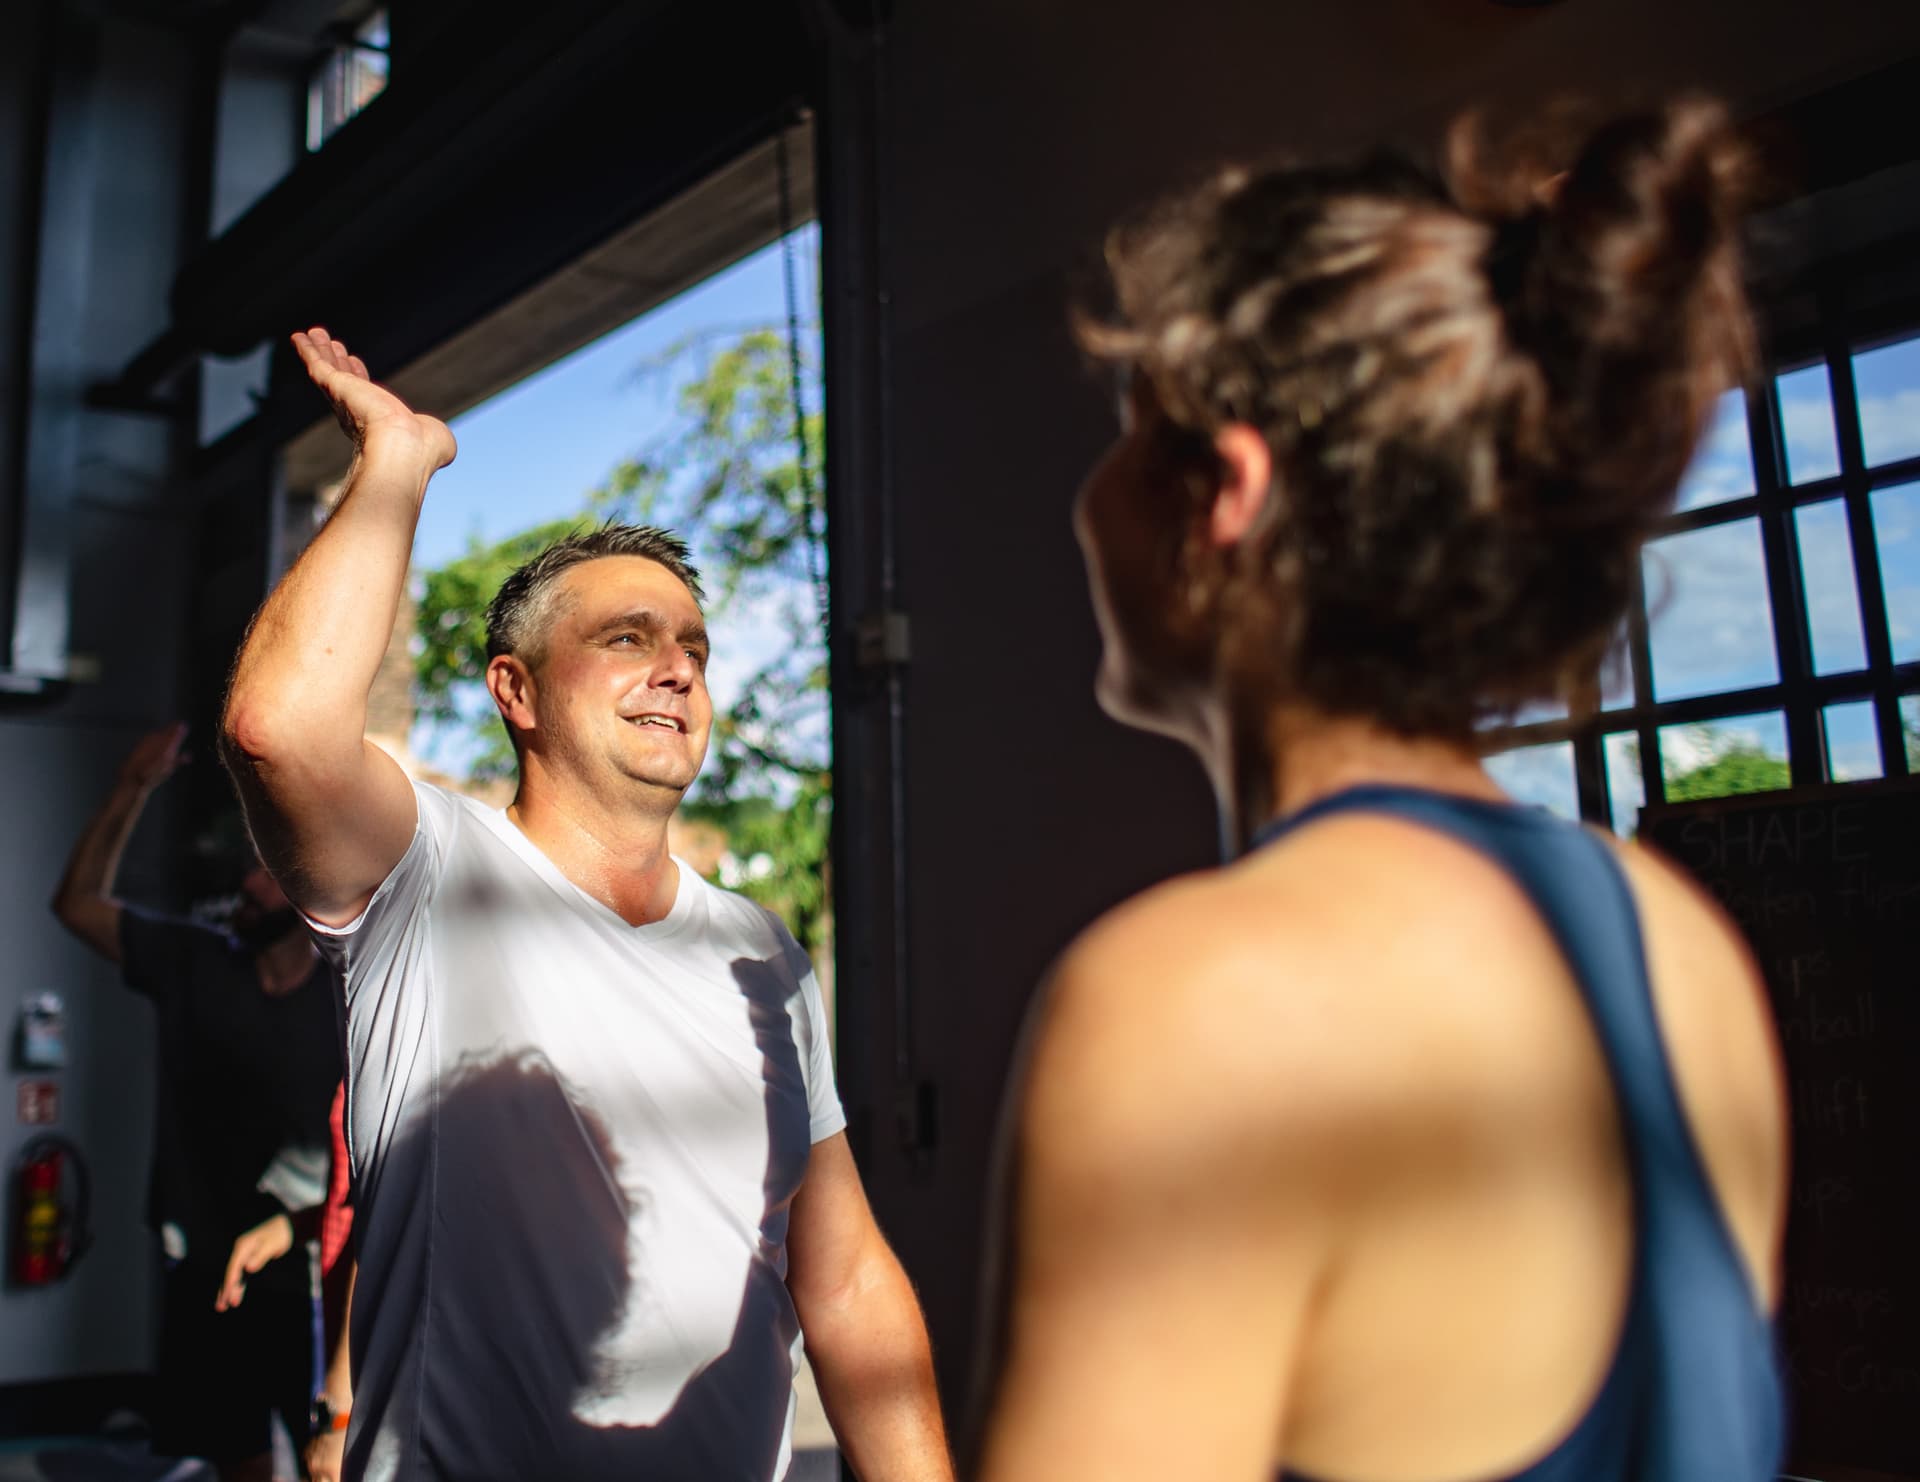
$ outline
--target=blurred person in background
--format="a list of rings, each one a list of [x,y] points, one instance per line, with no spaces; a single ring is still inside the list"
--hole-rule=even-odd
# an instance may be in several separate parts
[[[330,1164],[328,1110],[342,1074],[334,973],[316,952],[298,915],[258,859],[248,861],[230,919],[222,926],[170,916],[121,901],[115,888],[122,852],[154,790],[183,764],[184,725],[171,725],[142,738],[123,762],[117,782],[77,841],[51,906],[65,928],[119,968],[127,986],[154,1002],[159,1061],[148,1213],[165,1261],[152,1445],[159,1455],[205,1457],[228,1482],[272,1477],[272,1415],[278,1412],[297,1448],[305,1440],[314,1385],[315,1314],[311,1274],[303,1246],[262,1265],[247,1278],[247,1302],[236,1311],[218,1310],[235,1241],[265,1220],[321,1202]]]

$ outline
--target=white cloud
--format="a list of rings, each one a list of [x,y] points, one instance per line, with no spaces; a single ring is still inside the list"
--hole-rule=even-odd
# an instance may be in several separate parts
[[[1839,473],[1839,465],[1833,419],[1823,367],[1818,387],[1812,394],[1789,394],[1783,377],[1780,403],[1789,477],[1792,483],[1804,483]]]
[[[1838,501],[1802,508],[1795,517],[1816,673],[1843,672],[1864,667],[1866,660],[1851,542],[1844,508]]]
[[[1887,613],[1893,661],[1904,662],[1920,657],[1920,483],[1876,491],[1872,499],[1873,520]]]
[[[1911,387],[1889,394],[1864,397],[1859,402],[1863,446],[1869,467],[1920,454],[1920,387]]]
[[[1731,752],[1757,750],[1784,761],[1787,757],[1784,720],[1778,713],[1726,718],[1705,723],[1669,726],[1658,732],[1662,773],[1669,778],[1708,765]]]
[[[1683,510],[1706,506],[1753,493],[1754,483],[1743,393],[1727,392],[1718,404],[1713,420],[1680,487],[1677,507]]]
[[[1749,520],[1668,537],[1649,546],[1645,559],[1656,699],[1666,700],[1769,683],[1778,679],[1763,561],[1757,524]]]
[[[1487,757],[1485,765],[1498,784],[1518,801],[1546,808],[1564,818],[1578,818],[1577,792],[1571,743],[1559,742],[1516,749]]]

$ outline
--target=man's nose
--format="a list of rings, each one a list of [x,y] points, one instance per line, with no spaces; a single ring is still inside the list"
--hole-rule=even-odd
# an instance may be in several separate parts
[[[653,676],[654,687],[670,689],[676,692],[685,692],[692,687],[697,671],[697,665],[691,656],[682,648],[674,646],[665,653]]]

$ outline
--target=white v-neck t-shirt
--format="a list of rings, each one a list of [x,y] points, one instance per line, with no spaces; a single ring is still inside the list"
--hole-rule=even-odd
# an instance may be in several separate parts
[[[409,849],[355,923],[314,931],[345,979],[349,1137],[357,1179],[359,1272],[352,1318],[355,1391],[346,1476],[377,1479],[687,1479],[771,1482],[788,1469],[800,1333],[785,1283],[787,1218],[813,1144],[843,1129],[820,993],[805,954],[771,913],[681,867],[675,901],[666,919],[636,928],[576,886],[500,812],[417,781],[418,823]]]

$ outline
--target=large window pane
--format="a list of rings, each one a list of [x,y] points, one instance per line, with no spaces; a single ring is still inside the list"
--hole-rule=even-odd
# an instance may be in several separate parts
[[[1906,765],[1909,774],[1920,774],[1920,695],[1901,696],[1899,710]]]
[[[1518,801],[1546,809],[1564,818],[1578,820],[1579,813],[1573,748],[1571,742],[1558,742],[1509,750],[1486,758],[1485,766],[1498,784]]]
[[[1875,540],[1880,566],[1893,662],[1902,663],[1920,659],[1920,484],[1908,484],[1875,491],[1871,503]]]
[[[1754,493],[1755,485],[1744,391],[1735,389],[1721,396],[1711,423],[1679,489],[1676,508],[1682,511],[1724,502]]]
[[[1884,775],[1873,702],[1859,701],[1830,705],[1824,708],[1822,716],[1828,779],[1838,782],[1878,778]]]
[[[1821,674],[1851,671],[1866,667],[1867,658],[1861,622],[1851,539],[1844,502],[1836,500],[1798,509],[1795,518],[1811,640],[1814,672]]]
[[[1759,526],[1752,519],[1667,537],[1648,546],[1644,566],[1651,624],[1652,687],[1655,699],[1661,702],[1777,682],[1778,671]]]
[[[1663,727],[1658,734],[1665,800],[1674,802],[1783,789],[1791,786],[1784,719],[1778,712]]]
[[[1618,732],[1603,737],[1603,755],[1613,832],[1622,837],[1633,837],[1637,832],[1638,814],[1645,802],[1645,789],[1638,734],[1633,732]]]
[[[1853,363],[1864,457],[1869,467],[1920,454],[1920,336],[1853,356]]]
[[[1828,371],[1824,361],[1777,377],[1776,383],[1782,422],[1787,482],[1800,484],[1835,475],[1840,471]]]

